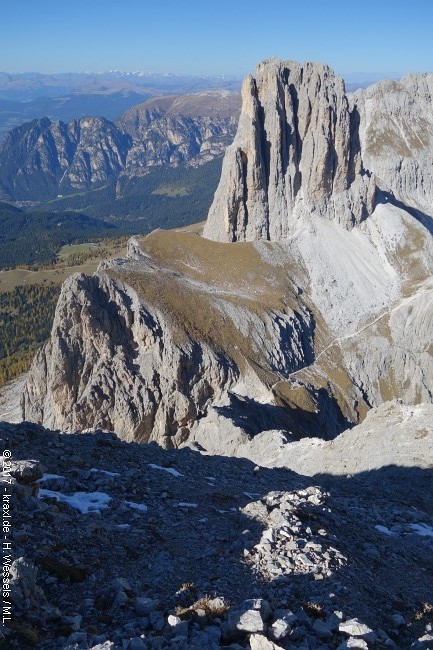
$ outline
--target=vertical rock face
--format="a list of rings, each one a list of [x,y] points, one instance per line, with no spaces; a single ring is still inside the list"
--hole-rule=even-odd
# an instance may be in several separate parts
[[[349,99],[360,116],[360,137],[364,163],[374,174],[381,189],[392,194],[398,201],[433,217],[433,74],[411,74],[398,81],[382,81],[356,93]]]
[[[207,238],[222,241],[241,241],[261,239],[276,240],[288,237],[296,228],[296,219],[303,214],[314,212],[350,227],[364,219],[374,209],[375,181],[363,168],[358,137],[358,115],[355,109],[350,111],[342,79],[335,76],[327,65],[266,60],[258,65],[254,76],[246,77],[242,90],[242,111],[235,140],[226,152],[221,180],[211,207],[204,233]]]

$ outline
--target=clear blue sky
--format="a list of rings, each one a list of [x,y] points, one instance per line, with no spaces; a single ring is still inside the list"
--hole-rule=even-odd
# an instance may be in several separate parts
[[[433,71],[433,0],[365,0],[359,3],[348,0],[285,0],[218,0],[154,0],[10,0],[0,3],[0,70],[53,72],[70,71],[105,71],[110,69],[207,74],[229,73],[240,76],[252,69],[257,61],[272,56],[287,59],[322,61],[328,63],[338,72],[386,72]]]

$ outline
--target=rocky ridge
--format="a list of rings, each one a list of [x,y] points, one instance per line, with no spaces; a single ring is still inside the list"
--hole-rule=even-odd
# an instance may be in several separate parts
[[[3,642],[10,648],[128,650],[230,648],[234,650],[332,650],[348,648],[398,648],[429,649],[432,643],[433,597],[430,582],[433,526],[431,469],[386,467],[341,478],[319,473],[312,479],[284,469],[265,469],[245,460],[203,455],[188,449],[165,451],[157,446],[122,442],[114,435],[100,431],[67,436],[27,423],[19,425],[0,424],[3,447],[12,451],[12,458],[3,457],[1,484],[12,497],[8,503],[14,521],[9,535],[13,549],[10,571],[13,616],[0,631]]]
[[[229,246],[207,240],[191,232],[159,231],[130,243],[129,257],[103,265],[94,277],[74,276],[63,286],[50,341],[40,350],[27,378],[20,407],[22,418],[70,431],[96,426],[113,430],[127,439],[156,440],[165,446],[178,446],[190,438],[206,449],[226,451],[239,443],[239,429],[245,443],[260,432],[284,431],[288,441],[304,436],[330,438],[363,419],[370,408],[390,399],[403,399],[407,404],[431,403],[432,358],[430,353],[432,241],[429,232],[406,212],[389,205],[380,205],[360,229],[349,230],[318,217],[310,217],[310,227],[288,243],[247,242]],[[406,249],[404,267],[399,256]],[[214,431],[215,441],[210,441],[208,431]]]
[[[271,174],[286,190],[294,168],[287,164],[287,177],[277,172],[289,153],[297,142],[302,183],[294,203],[323,205],[354,192],[358,182],[373,189],[374,178],[365,171],[353,117],[342,83],[326,66],[290,64],[268,61],[258,66],[256,80],[248,77],[244,85],[244,106],[236,139],[224,162],[227,171],[239,138],[250,137],[255,180],[261,181],[244,192],[227,182],[224,171],[204,233],[225,221],[218,197],[227,190],[254,203],[258,213],[272,218],[279,241],[251,241],[228,246],[197,236],[196,232],[158,232],[130,243],[128,258],[103,265],[93,278],[74,277],[63,287],[50,342],[40,351],[27,379],[21,403],[21,417],[70,431],[96,426],[112,430],[128,439],[157,440],[165,446],[179,446],[189,438],[206,449],[239,447],[239,430],[247,447],[252,436],[267,431],[289,432],[289,440],[312,436],[330,439],[364,418],[369,409],[391,399],[401,399],[408,404],[431,403],[432,357],[431,353],[433,245],[427,215],[422,220],[380,193],[372,214],[353,227],[352,211],[342,203],[336,218],[325,218],[320,209],[290,211],[279,189],[270,208]],[[241,224],[235,203],[230,219],[231,224]],[[331,183],[328,166],[320,164],[329,159],[335,172]],[[266,198],[261,183],[268,168]],[[273,152],[270,159],[260,158],[263,149]],[[292,110],[292,127],[282,127]],[[208,430],[215,430],[216,442],[209,441]],[[279,220],[283,213],[288,218],[284,229]],[[274,144],[264,148],[264,135]],[[349,186],[351,170],[359,170]],[[322,125],[333,127],[323,135]]]
[[[249,378],[249,388],[256,382],[258,392],[268,390],[251,369],[253,359],[261,347],[260,361],[271,371],[288,373],[306,364],[311,350],[310,316],[305,306],[299,305],[279,287],[275,287],[273,266],[266,264],[255,265],[261,258],[248,247],[243,251],[243,265],[256,277],[256,284],[237,291],[238,278],[228,266],[219,278],[213,273],[221,264],[221,247],[212,245],[194,234],[180,232],[168,234],[160,230],[147,239],[130,241],[129,258],[100,266],[98,277],[73,276],[63,286],[56,312],[51,341],[41,349],[33,365],[23,393],[22,410],[25,419],[35,420],[71,431],[96,426],[116,431],[128,439],[157,440],[165,446],[177,445],[185,441],[193,424],[205,415],[210,404],[224,402],[229,391]],[[188,278],[178,273],[190,260],[190,246],[196,246],[196,267]],[[236,266],[240,261],[238,252],[234,251],[227,261]],[[250,323],[239,328],[239,313]],[[273,294],[267,295],[267,288],[273,288]],[[164,278],[164,289],[161,293],[161,282]]]
[[[372,170],[375,149],[367,156],[366,105],[347,99],[341,82],[324,66],[267,62],[260,65],[255,79],[247,78],[237,142],[246,137],[249,149],[228,149],[222,179],[205,231],[212,239],[201,237],[196,229],[157,232],[130,241],[127,257],[102,264],[94,276],[76,275],[64,283],[50,338],[19,385],[10,387],[0,403],[3,415],[42,423],[0,424],[4,444],[14,452],[11,464],[3,457],[6,487],[12,483],[15,520],[11,599],[20,615],[18,624],[2,630],[6,642],[19,649],[29,646],[113,650],[228,647],[234,650],[342,650],[346,648],[429,648],[433,647],[431,571],[432,509],[432,290],[433,246],[428,211],[420,213],[422,190],[405,193],[403,180],[386,190],[387,163]],[[428,146],[413,164],[428,166]],[[422,79],[409,82],[417,89],[429,89]]]
[[[128,111],[115,123],[100,117],[86,117],[66,123],[42,118],[15,128],[7,134],[0,148],[0,187],[4,196],[14,200],[37,199],[51,197],[77,189],[89,189],[120,177],[142,176],[151,167],[161,165],[175,166],[182,163],[200,165],[222,155],[234,135],[239,109],[239,94],[226,91],[209,91],[185,96],[171,96],[148,100]]]

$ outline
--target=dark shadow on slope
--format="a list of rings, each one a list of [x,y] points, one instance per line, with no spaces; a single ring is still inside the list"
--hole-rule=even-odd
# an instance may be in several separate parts
[[[377,196],[377,203],[390,204],[409,213],[410,215],[420,223],[433,235],[433,217],[413,207],[409,206],[396,198],[392,192],[386,192],[378,189]]]
[[[309,410],[290,404],[286,396],[279,394],[275,396],[281,405],[263,404],[249,397],[229,394],[230,402],[227,406],[213,407],[217,413],[231,420],[234,425],[241,428],[251,437],[268,430],[282,430],[288,433],[288,440],[299,440],[306,437],[316,437],[326,440],[332,440],[343,431],[353,426],[343,415],[337,402],[323,387],[312,394],[313,407]]]
[[[202,455],[189,449],[165,451],[154,444],[125,443],[108,433],[60,435],[33,424],[9,425],[0,422],[0,438],[7,438],[15,458],[39,458],[49,472],[63,475],[62,493],[99,490],[111,495],[115,507],[102,511],[99,517],[81,515],[68,506],[17,495],[15,530],[25,529],[26,534],[20,536],[20,553],[40,566],[38,580],[50,601],[78,612],[85,597],[96,597],[95,609],[85,615],[84,624],[98,627],[103,620],[107,634],[138,616],[129,606],[111,608],[113,579],[121,575],[131,583],[133,594],[161,599],[166,613],[173,613],[181,598],[176,593],[185,582],[195,586],[183,595],[192,601],[207,593],[225,596],[233,607],[254,596],[268,599],[273,607],[298,612],[312,602],[325,617],[340,609],[347,618],[356,617],[374,629],[383,628],[399,647],[408,647],[422,632],[428,620],[420,615],[423,603],[433,604],[431,576],[433,570],[432,537],[414,535],[413,524],[433,526],[433,469],[386,467],[352,476],[318,475],[306,478],[286,469],[257,469],[250,460]],[[312,572],[302,575],[289,572],[271,581],[252,571],[244,556],[258,544],[280,497],[268,498],[270,493],[300,491],[313,485],[330,494],[318,506],[307,499],[293,510],[302,527],[294,536],[296,544],[309,554],[304,542],[319,537],[323,554],[337,548],[348,560],[319,581]],[[88,577],[76,585],[63,578],[47,585],[47,555],[51,561],[83,565],[89,569]],[[298,621],[282,646],[301,643],[303,634],[312,635],[313,618]],[[148,509],[144,514],[122,506],[124,500],[147,503]],[[247,515],[242,509],[257,502],[266,519]],[[398,611],[409,624],[398,632],[391,617]],[[337,648],[344,639],[336,633],[327,643],[329,648]],[[89,468],[118,472],[116,478],[89,472]],[[377,524],[395,533],[390,536],[376,529]],[[48,633],[56,634],[56,623],[48,623]],[[181,477],[166,472],[161,467],[181,472]]]
[[[253,437],[263,431],[274,429],[288,429],[291,421],[291,419],[287,409],[270,404],[263,404],[249,397],[236,395],[232,393],[229,394],[230,402],[227,406],[214,407],[214,410],[220,415],[231,420],[234,425],[243,429],[249,437]]]

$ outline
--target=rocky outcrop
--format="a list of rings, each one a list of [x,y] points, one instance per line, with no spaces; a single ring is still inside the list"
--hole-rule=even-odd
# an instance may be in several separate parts
[[[36,356],[22,398],[23,413],[27,419],[72,431],[93,427],[118,431],[123,438],[145,442],[154,438],[164,445],[177,443],[187,436],[189,425],[201,416],[209,400],[215,400],[236,380],[237,367],[221,354],[187,336],[181,341],[163,314],[153,307],[144,305],[131,288],[102,273],[92,278],[78,274],[64,283],[57,307],[51,339]]]
[[[375,175],[381,188],[388,196],[389,200],[397,200],[428,215],[433,217],[433,109],[432,105],[433,87],[433,74],[411,74],[398,81],[386,81],[375,84],[362,91],[357,91],[350,99],[351,106],[360,116],[360,139],[364,164]]]
[[[220,185],[209,213],[204,235],[218,241],[243,241],[259,239],[278,240],[286,238],[299,229],[302,216],[315,213],[349,227],[359,223],[372,213],[377,200],[376,183],[382,191],[381,199],[416,209],[423,215],[433,216],[433,113],[431,101],[433,90],[433,74],[410,75],[399,81],[383,81],[350,95],[346,95],[343,81],[326,66],[310,63],[302,64],[269,60],[258,65],[254,75],[245,80],[242,92],[243,107],[235,140],[226,153]]]
[[[370,408],[399,397],[412,404],[432,401],[433,358],[430,353],[432,242],[430,233],[407,213],[390,205],[380,205],[362,227],[350,230],[312,214],[309,225],[288,242],[249,242],[228,246],[187,232],[159,231],[129,244],[129,257],[103,265],[94,277],[76,276],[66,282],[59,302],[51,337],[32,365],[24,390],[21,417],[70,431],[96,426],[116,431],[125,438],[178,446],[188,438],[215,452],[231,453],[263,431],[289,432],[290,440],[308,435],[329,438],[362,419]],[[270,452],[270,434],[265,434],[264,443]]]
[[[221,262],[220,249],[200,237],[196,262],[203,267],[203,273],[182,276],[179,271],[190,257],[190,246],[198,237],[184,233],[156,232],[145,240],[131,242],[128,258],[103,265],[95,276],[75,275],[65,282],[57,307],[50,340],[39,352],[33,363],[23,392],[22,411],[23,418],[70,431],[96,427],[117,431],[124,439],[155,440],[166,446],[178,445],[186,439],[193,424],[207,413],[210,404],[223,404],[231,390],[250,395],[254,399],[263,399],[280,374],[286,375],[312,360],[312,323],[310,313],[304,305],[298,305],[282,292],[267,296],[267,288],[273,280],[274,271],[271,265],[261,264],[259,256],[250,250],[244,252],[244,266],[257,276],[254,285],[239,292],[237,286],[238,276],[231,274],[231,266],[238,257],[228,258],[228,270],[219,277],[214,273]],[[177,252],[176,258],[171,251],[172,246]]]
[[[240,101],[238,94],[225,91],[211,91],[185,96],[171,96],[149,100],[126,112],[116,124],[103,118],[89,117],[69,122],[53,122],[44,117],[14,129],[7,134],[0,148],[0,191],[4,197],[16,200],[34,200],[45,199],[77,189],[88,189],[116,179],[120,176],[130,177],[143,175],[152,167],[160,165],[175,166],[183,163],[199,165],[221,156],[235,133]]]
[[[316,213],[351,228],[373,211],[375,200],[375,181],[363,168],[358,135],[358,113],[350,110],[342,79],[338,77],[325,65],[268,60],[258,65],[254,75],[246,77],[242,90],[242,111],[235,140],[226,152],[220,184],[210,211],[204,233],[206,237],[221,241],[241,241],[263,239],[276,241],[286,238],[296,230],[297,219],[304,214]]]
[[[238,93],[223,91],[209,91],[192,95],[172,96],[149,100],[127,111],[118,122],[121,129],[131,135],[133,143],[126,160],[125,173],[130,176],[144,174],[149,167],[163,165],[175,166],[185,161],[193,166],[197,166],[224,154],[225,149],[232,141],[236,128],[240,107],[240,97]]]
[[[103,118],[92,117],[74,120],[66,124],[62,122],[52,122],[46,117],[18,127],[7,134],[0,150],[1,184],[10,197],[18,200],[27,198],[38,199],[77,187],[83,188],[102,183],[116,176],[124,166],[130,142],[129,136],[118,129],[114,124]]]

